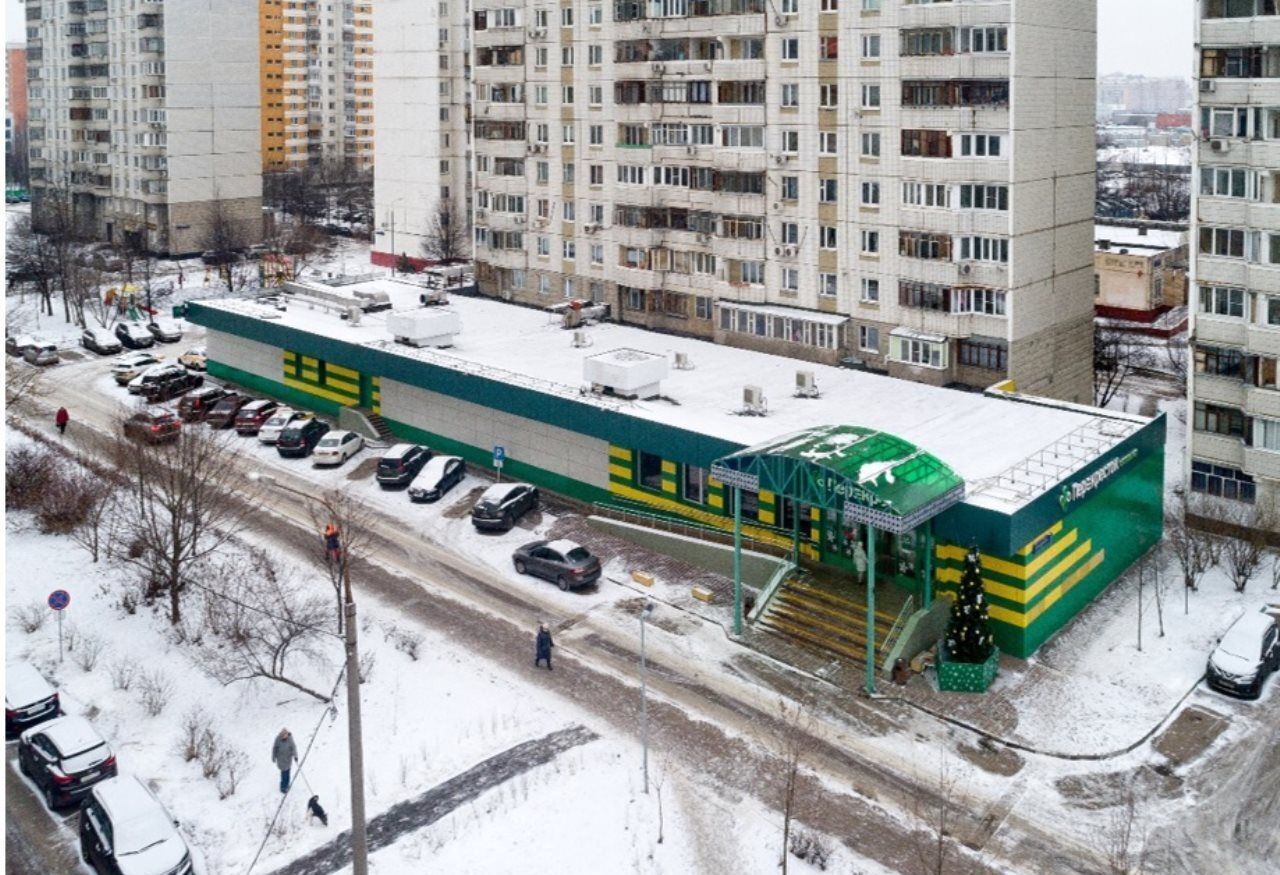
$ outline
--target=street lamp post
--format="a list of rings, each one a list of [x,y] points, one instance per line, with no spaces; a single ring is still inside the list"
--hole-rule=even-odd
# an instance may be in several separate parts
[[[364,793],[362,730],[361,718],[357,612],[350,580],[348,554],[344,550],[340,555],[344,592],[344,642],[346,662],[346,680],[348,699],[349,765],[352,819],[352,847],[354,875],[368,875],[368,851]],[[249,479],[291,493],[307,500],[314,500],[313,496],[282,484],[273,476],[251,471]]]
[[[652,602],[647,599],[640,613],[640,642],[642,709],[642,747],[643,793],[648,796],[649,790],[648,761],[648,726],[647,703],[647,669],[645,643],[645,635],[646,621],[653,608]]]

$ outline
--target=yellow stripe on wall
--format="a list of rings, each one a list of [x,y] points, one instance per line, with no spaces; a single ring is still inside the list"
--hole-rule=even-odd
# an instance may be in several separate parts
[[[672,461],[663,460],[661,464],[661,469],[663,473],[672,474],[677,474],[677,463]]]
[[[284,361],[289,362],[294,362],[296,359],[296,355],[293,351],[285,350],[283,352]]]
[[[1043,612],[1047,610],[1072,588],[1100,565],[1105,559],[1105,550],[1100,550],[1095,554],[1083,565],[1066,578],[1060,586],[1047,596],[1026,615],[1028,624],[1033,623]]]
[[[339,379],[335,379],[330,375],[326,373],[325,385],[336,390],[347,392],[352,395],[358,397],[359,393],[359,388],[358,384]]]
[[[724,500],[722,495],[716,494],[708,494],[707,498],[707,502],[710,506],[723,509],[724,505]]]
[[[1091,551],[1091,541],[1086,541],[1030,587],[1022,588],[990,580],[983,580],[984,589],[992,595],[1024,605],[1031,603],[1046,589],[1051,586],[1060,576],[1086,556]],[[953,568],[942,568],[937,570],[936,576],[939,581],[958,584],[962,576],[961,570]]]
[[[1025,556],[1030,552],[1034,545],[1046,537],[1056,535],[1063,529],[1064,525],[1063,521],[1058,521],[1054,525],[1031,540],[1014,555]]]
[[[724,517],[706,512],[700,512],[671,500],[656,496],[628,486],[610,482],[610,492],[628,499],[673,513],[722,530],[732,531],[732,521]],[[785,547],[791,547],[790,538],[771,531],[753,526],[742,525],[743,534],[757,540]]]
[[[359,377],[359,372],[351,369],[330,363],[327,363],[326,368],[327,372],[341,376],[349,379],[358,381]]]
[[[318,368],[320,362],[316,358],[304,355],[302,358],[303,365],[307,367]]]
[[[284,385],[302,392],[324,398],[345,406],[352,404],[355,399],[348,396],[327,390],[292,378],[284,377]]]
[[[608,467],[608,471],[610,476],[625,480],[629,480],[631,476],[631,469],[611,463]]]
[[[1078,540],[1078,530],[1073,530],[1025,565],[1017,564],[1001,558],[984,555],[980,558],[982,567],[1007,577],[1025,581],[1033,577],[1042,569]],[[939,545],[935,552],[938,559],[963,561],[967,551],[960,547],[952,545]]]

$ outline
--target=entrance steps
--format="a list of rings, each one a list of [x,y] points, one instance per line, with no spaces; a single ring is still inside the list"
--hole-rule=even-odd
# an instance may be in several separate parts
[[[755,627],[811,648],[815,648],[846,659],[864,663],[866,657],[867,635],[864,594],[859,587],[843,591],[818,586],[802,577],[793,577],[784,583],[774,596],[765,612],[756,623]],[[896,619],[896,612],[888,612],[877,609],[874,616],[875,646],[880,647],[886,639]]]
[[[389,445],[396,442],[395,437],[383,417],[366,408],[356,406],[342,407],[339,413],[339,427],[348,430],[355,431],[368,440]]]

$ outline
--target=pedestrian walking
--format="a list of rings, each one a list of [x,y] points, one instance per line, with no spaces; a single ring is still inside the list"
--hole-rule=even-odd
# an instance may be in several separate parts
[[[280,793],[286,794],[290,785],[290,773],[293,763],[298,761],[297,747],[288,729],[284,728],[280,732],[273,743],[272,754],[272,760],[280,771]]]
[[[338,527],[331,521],[326,527],[324,531],[325,546],[326,552],[326,561],[336,564],[341,561],[340,533]]]
[[[545,660],[547,669],[552,671],[551,655],[551,651],[554,645],[550,631],[546,623],[541,623],[536,638],[535,667],[539,667],[541,662]]]
[[[55,416],[55,424],[59,431],[60,435],[64,435],[69,421],[69,413],[65,407],[60,407]]]

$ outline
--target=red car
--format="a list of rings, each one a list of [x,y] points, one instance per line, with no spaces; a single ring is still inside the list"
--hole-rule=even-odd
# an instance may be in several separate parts
[[[123,428],[126,437],[152,444],[178,439],[181,429],[181,421],[171,412],[160,410],[139,412],[125,420]]]
[[[267,399],[259,399],[250,402],[239,409],[235,418],[235,430],[242,435],[256,435],[261,428],[274,414],[279,405],[275,401]]]

